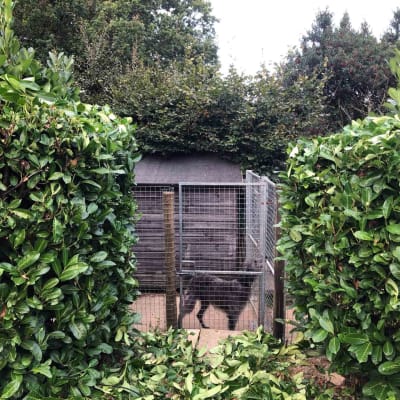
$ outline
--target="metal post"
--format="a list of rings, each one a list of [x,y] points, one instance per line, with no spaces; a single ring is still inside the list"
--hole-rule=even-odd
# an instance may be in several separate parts
[[[284,284],[284,261],[280,260],[275,262],[274,269],[274,282],[275,286],[274,295],[273,320],[273,334],[275,337],[284,341],[285,337],[285,324],[277,320],[284,320],[285,316],[285,307]],[[279,224],[280,220],[278,195],[276,195],[276,223]],[[281,233],[280,232],[280,227],[276,227],[276,243],[279,238]]]
[[[261,326],[261,325],[265,327],[265,294],[266,290],[265,286],[265,266],[263,261],[262,270],[262,274],[260,275],[259,282],[259,302],[258,321],[258,325]]]
[[[252,204],[251,193],[252,189],[251,182],[251,171],[247,170],[246,173],[246,188],[245,213],[246,235],[245,233],[246,241],[245,258],[249,258],[253,256],[251,249],[253,245],[251,241],[251,234],[252,236],[251,227]]]
[[[178,202],[179,224],[179,272],[182,273],[183,263],[183,206],[182,185],[183,184],[179,183],[178,196]],[[183,275],[179,274],[179,309],[178,324],[178,328],[182,328],[182,322],[183,300],[184,293],[183,282]]]
[[[179,222],[179,266],[180,270],[182,269],[183,255],[183,204],[182,189],[182,185],[183,184],[179,183],[178,196],[178,202]]]
[[[260,180],[260,190],[259,213],[260,211],[259,222],[260,229],[259,236],[260,234],[259,241],[260,246],[259,251],[261,256],[265,259],[266,249],[266,220],[267,214],[266,210],[267,206],[267,184],[264,180]]]
[[[263,261],[262,270],[263,273],[260,278],[260,290],[259,313],[259,324],[264,326],[265,322],[265,306],[266,284],[265,267],[266,231],[266,218],[267,196],[267,185],[265,181],[261,180],[260,191],[260,197],[259,206],[260,218],[259,222],[260,226],[259,239],[259,252],[261,257]]]

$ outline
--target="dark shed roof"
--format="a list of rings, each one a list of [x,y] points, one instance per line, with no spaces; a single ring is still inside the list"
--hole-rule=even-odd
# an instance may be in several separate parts
[[[240,166],[231,162],[219,158],[213,154],[196,154],[192,155],[177,155],[170,157],[165,157],[152,155],[146,156],[138,163],[135,170],[137,184],[176,184],[180,182],[213,183],[237,183],[242,181],[242,176],[240,170]]]

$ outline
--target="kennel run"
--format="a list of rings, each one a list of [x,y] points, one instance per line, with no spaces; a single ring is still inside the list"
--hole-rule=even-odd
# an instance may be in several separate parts
[[[198,179],[190,182],[173,182],[173,177],[158,176],[158,182],[151,182],[139,177],[141,181],[134,190],[141,218],[137,225],[138,243],[135,247],[138,268],[137,273],[141,295],[132,308],[141,315],[141,322],[136,328],[143,330],[166,329],[166,289],[165,256],[170,244],[166,241],[165,222],[165,203],[163,208],[163,193],[172,192],[175,200],[172,207],[173,233],[169,235],[175,249],[177,325],[190,329],[200,328],[202,324],[213,329],[229,329],[242,330],[247,329],[252,330],[261,324],[268,330],[272,330],[272,322],[274,298],[274,269],[277,204],[275,183],[248,170],[244,181],[235,165],[219,160],[205,162],[195,158],[193,169],[202,174]],[[224,166],[220,170],[219,181],[215,181],[215,174],[207,175],[206,168],[215,168],[216,163]],[[185,174],[184,179],[191,171],[187,164],[176,176]],[[257,264],[257,268],[248,268],[249,263]],[[205,177],[209,178],[207,182],[198,182]],[[194,302],[194,308],[188,305]],[[167,168],[162,171],[172,171]]]

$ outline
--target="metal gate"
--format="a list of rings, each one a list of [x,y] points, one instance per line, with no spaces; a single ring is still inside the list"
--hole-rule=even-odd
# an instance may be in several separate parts
[[[216,329],[254,329],[261,324],[267,329],[271,330],[273,297],[273,262],[275,250],[275,230],[276,200],[275,185],[268,179],[247,171],[245,183],[238,184],[226,183],[219,184],[180,183],[178,188],[179,240],[179,265],[178,269],[180,300],[179,326],[186,328],[210,327]]]
[[[266,326],[272,327],[272,310],[274,299],[275,286],[274,283],[274,265],[276,254],[276,248],[277,234],[276,229],[277,209],[278,207],[276,185],[270,179],[264,176],[260,176],[249,170],[246,173],[248,205],[247,209],[248,215],[248,224],[247,229],[249,240],[256,238],[260,238],[260,246],[263,250],[265,262],[265,278]],[[249,185],[262,182],[262,193],[259,192],[256,186]],[[261,231],[256,231],[259,224]]]

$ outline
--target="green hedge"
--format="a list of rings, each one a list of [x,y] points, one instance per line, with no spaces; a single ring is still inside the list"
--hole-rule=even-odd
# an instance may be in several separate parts
[[[122,343],[129,342],[128,332],[135,316],[127,311],[136,294],[136,282],[133,278],[134,261],[131,249],[135,236],[133,221],[135,206],[131,193],[134,166],[137,159],[137,150],[130,120],[117,118],[109,109],[86,105],[76,100],[77,92],[71,83],[71,61],[63,56],[52,56],[46,69],[35,61],[33,51],[19,48],[10,28],[12,1],[0,1],[0,108],[0,398],[22,398],[27,392],[42,398],[49,396],[64,398],[89,396],[97,382],[120,362]]]
[[[362,387],[367,398],[388,399],[400,398],[400,301],[399,297],[400,277],[400,120],[397,116],[371,117],[346,127],[341,133],[323,138],[317,138],[311,141],[301,140],[290,148],[287,172],[282,174],[281,205],[283,235],[278,246],[287,263],[288,290],[294,298],[300,328],[315,345],[321,345],[332,362],[332,368],[340,373],[353,376],[353,382]]]
[[[270,175],[284,167],[288,142],[302,136],[313,136],[323,131],[326,118],[324,103],[323,89],[326,79],[315,75],[301,76],[287,84],[288,77],[281,68],[271,75],[265,69],[252,78],[237,74],[233,69],[225,78],[218,75],[214,67],[206,66],[199,60],[188,60],[185,64],[173,63],[168,67],[135,65],[133,69],[120,76],[113,86],[113,106],[122,115],[131,115],[137,124],[137,140],[144,154],[156,153],[168,156],[181,153],[212,152],[240,164],[243,169],[249,168]]]

